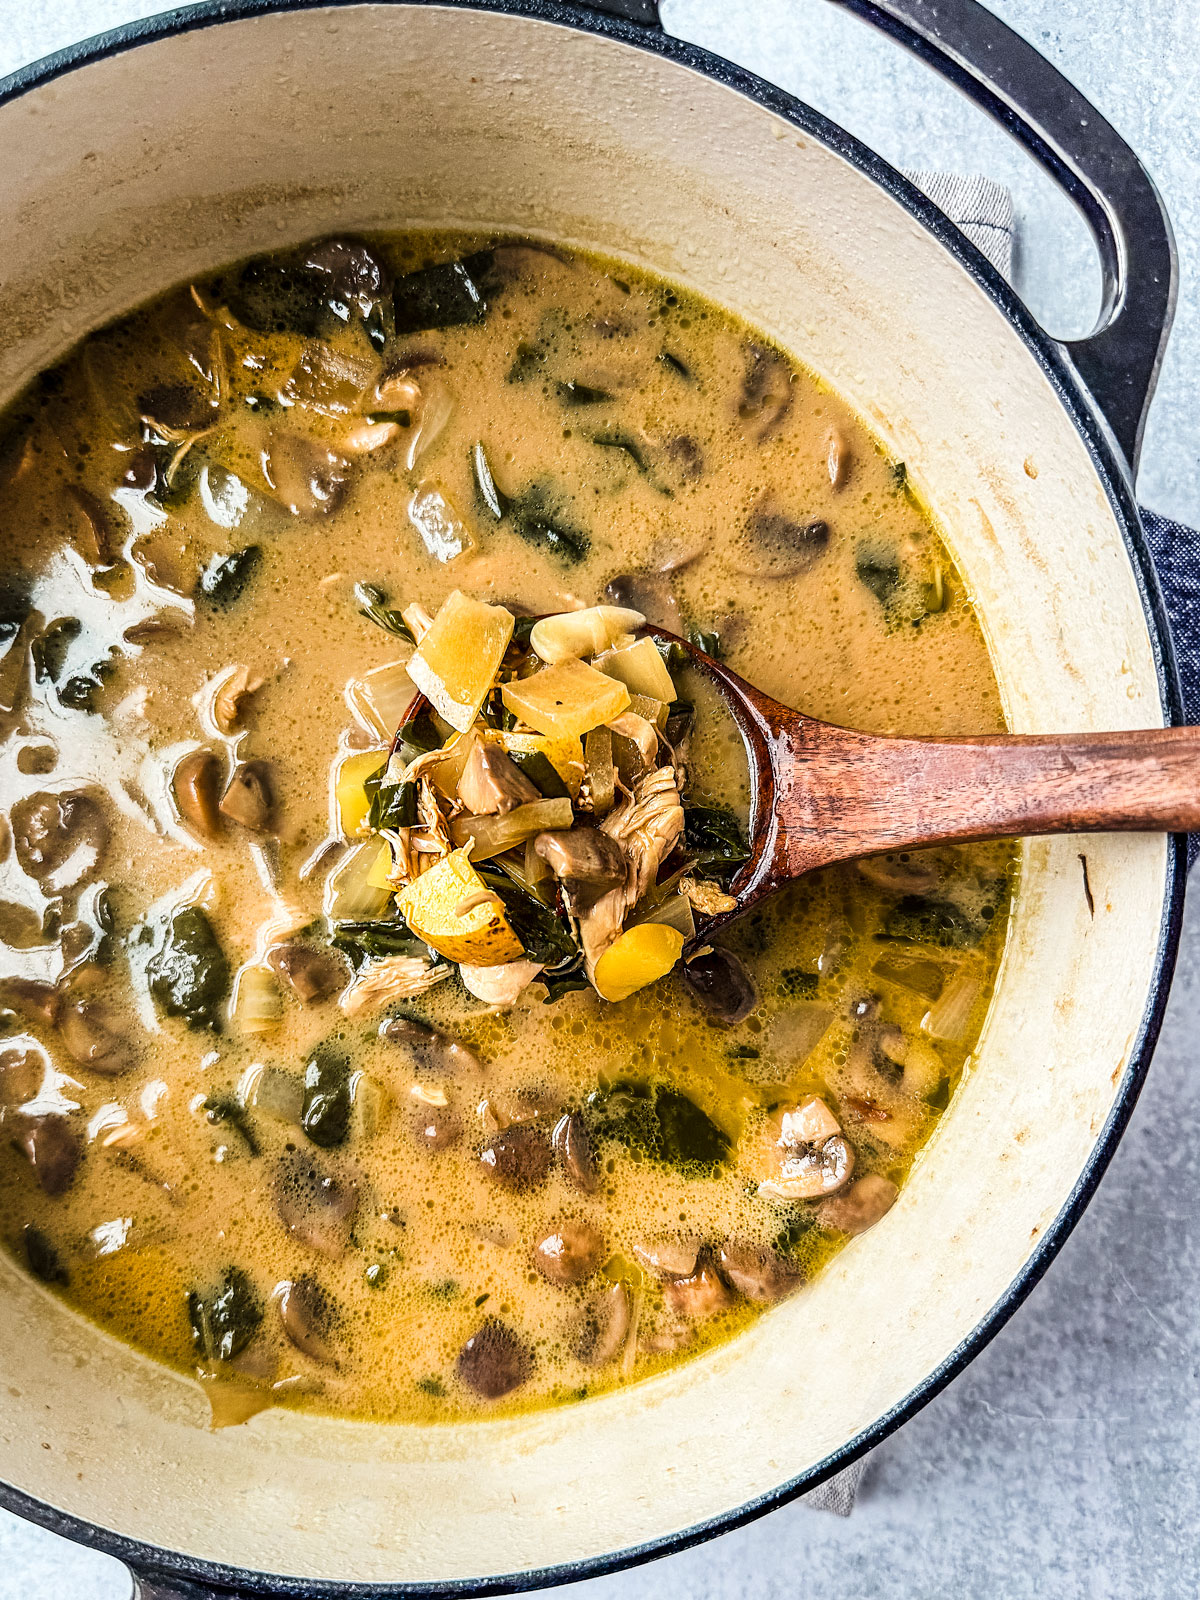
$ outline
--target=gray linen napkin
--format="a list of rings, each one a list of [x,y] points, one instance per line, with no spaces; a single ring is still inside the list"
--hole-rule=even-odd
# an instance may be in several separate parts
[[[982,175],[958,175],[944,172],[906,170],[904,175],[942,210],[1006,278],[1011,274],[1013,239],[1013,209],[1011,192],[1003,185]],[[863,1457],[802,1497],[805,1505],[846,1517],[853,1511],[858,1489],[871,1457]]]

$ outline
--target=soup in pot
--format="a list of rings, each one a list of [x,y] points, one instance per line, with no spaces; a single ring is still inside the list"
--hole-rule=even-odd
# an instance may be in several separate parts
[[[776,698],[834,723],[915,735],[1000,730],[1001,703],[972,601],[913,486],[849,408],[791,356],[714,304],[626,265],[530,242],[416,234],[321,241],[183,285],[88,339],[9,407],[0,470],[6,565],[0,617],[0,1231],[19,1263],[106,1330],[207,1383],[219,1421],[279,1403],[396,1422],[449,1420],[580,1399],[698,1355],[806,1284],[834,1252],[885,1215],[971,1062],[1002,953],[1015,856],[1007,844],[896,854],[812,875],[706,939],[747,852],[748,777],[741,742],[705,675],[646,628],[683,636]]]

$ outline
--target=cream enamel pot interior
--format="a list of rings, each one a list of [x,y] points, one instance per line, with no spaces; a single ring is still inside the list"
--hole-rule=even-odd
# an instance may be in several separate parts
[[[1064,359],[967,243],[897,175],[814,112],[654,28],[650,0],[613,0],[624,20],[551,3],[276,5],[197,6],[96,42],[0,86],[0,385],[4,396],[88,330],[172,282],[244,254],[332,231],[422,222],[520,230],[593,246],[676,276],[767,328],[853,401],[919,481],[980,604],[1012,726],[1020,731],[1139,727],[1179,718],[1171,649],[1115,435],[1131,453],[1171,307],[1170,237],[1151,266],[1161,291],[1108,399],[1111,433]],[[1182,891],[1182,844],[1158,836],[1101,836],[1085,842],[1094,915],[1072,839],[1030,842],[999,989],[975,1064],[895,1209],[807,1288],[730,1345],[661,1378],[561,1411],[468,1426],[385,1428],[274,1411],[214,1433],[199,1388],[99,1333],[3,1262],[0,1266],[0,1471],[13,1509],[128,1560],[154,1595],[488,1592],[582,1576],[704,1536],[813,1485],[928,1399],[1017,1305],[1083,1207],[1132,1106],[1165,1003]],[[1140,234],[1114,246],[1113,342],[1076,352],[1101,389],[1135,297]],[[859,7],[922,49],[921,0]],[[963,27],[980,22],[968,0],[940,8]],[[1018,63],[1071,93],[1024,45]]]

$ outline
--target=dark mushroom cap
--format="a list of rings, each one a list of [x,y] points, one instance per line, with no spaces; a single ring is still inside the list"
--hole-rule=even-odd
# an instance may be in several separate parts
[[[588,1222],[578,1219],[564,1219],[538,1240],[533,1247],[533,1262],[538,1272],[550,1282],[560,1287],[570,1287],[583,1282],[598,1269],[604,1254],[604,1238],[598,1229]]]
[[[98,1073],[113,1076],[128,1070],[132,1063],[132,1049],[116,1014],[103,1001],[85,997],[64,1004],[59,1012],[57,1025],[65,1047],[74,1061]]]
[[[746,1298],[759,1303],[772,1303],[786,1297],[803,1284],[804,1276],[775,1250],[729,1239],[720,1249],[719,1260],[722,1273],[731,1286]]]
[[[416,1102],[409,1112],[409,1125],[414,1137],[421,1146],[432,1151],[440,1151],[454,1146],[461,1139],[463,1128],[461,1116],[453,1106],[438,1107]]]
[[[211,839],[218,835],[221,821],[219,809],[220,794],[224,765],[214,752],[205,747],[188,752],[177,764],[172,777],[172,788],[176,806],[182,818],[204,838]]]
[[[303,1274],[295,1279],[282,1281],[276,1288],[275,1297],[281,1325],[288,1340],[305,1355],[322,1364],[330,1364],[333,1359],[327,1335],[335,1319],[332,1304],[327,1294],[311,1275]]]
[[[568,1183],[579,1192],[590,1194],[597,1192],[600,1183],[599,1169],[591,1139],[584,1119],[579,1112],[570,1112],[561,1117],[553,1130],[552,1143]]]
[[[683,964],[683,979],[705,1008],[716,1020],[730,1026],[742,1021],[758,1004],[758,996],[754,983],[741,961],[730,951],[715,947]]]
[[[346,973],[340,961],[330,953],[302,944],[277,945],[269,951],[267,958],[268,963],[277,976],[288,984],[303,1005],[319,1003],[341,988],[346,979]]]
[[[76,887],[94,874],[108,845],[109,827],[99,803],[86,794],[40,792],[20,799],[12,808],[12,831],[17,860],[25,872],[54,894]]]
[[[82,1153],[81,1140],[67,1117],[60,1114],[49,1113],[32,1116],[22,1115],[17,1125],[17,1142],[29,1161],[37,1181],[48,1196],[59,1196],[69,1188],[74,1178]]]
[[[331,1258],[341,1256],[349,1245],[352,1221],[358,1205],[358,1185],[334,1177],[306,1153],[294,1149],[284,1154],[277,1167],[273,1185],[273,1198],[276,1211],[288,1234]]]
[[[517,1191],[538,1187],[546,1181],[551,1163],[551,1147],[544,1130],[535,1123],[518,1123],[494,1135],[484,1146],[480,1159],[489,1176],[502,1187]]]
[[[527,1381],[532,1372],[534,1362],[532,1350],[516,1333],[500,1322],[489,1319],[463,1346],[456,1361],[456,1371],[460,1380],[475,1393],[488,1400],[501,1398]]]

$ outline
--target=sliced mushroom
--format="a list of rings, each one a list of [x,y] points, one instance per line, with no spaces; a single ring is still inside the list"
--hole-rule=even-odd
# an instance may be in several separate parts
[[[475,815],[504,815],[520,805],[538,801],[542,798],[540,792],[499,747],[475,740],[457,786],[457,793],[468,813]]]
[[[673,1311],[690,1319],[709,1318],[732,1305],[732,1297],[729,1290],[717,1272],[708,1267],[702,1267],[699,1271],[684,1279],[666,1281],[663,1288],[664,1300]]]
[[[842,489],[846,484],[852,459],[845,437],[837,427],[832,427],[829,432],[826,442],[826,467],[831,487],[836,491]]]
[[[613,604],[640,612],[651,623],[677,633],[683,632],[682,614],[668,574],[653,572],[634,572],[615,576],[605,587],[605,598]]]
[[[46,1195],[57,1196],[65,1192],[72,1182],[82,1154],[81,1140],[67,1117],[56,1112],[32,1116],[22,1115],[17,1125],[17,1143],[27,1158],[38,1182]]]
[[[463,1345],[456,1362],[456,1373],[465,1386],[483,1398],[493,1400],[503,1397],[526,1382],[532,1373],[534,1361],[531,1349],[515,1332],[500,1322],[489,1320]]]
[[[730,951],[715,946],[684,963],[682,973],[685,982],[711,1016],[726,1026],[731,1026],[743,1020],[758,1005],[758,995],[754,983],[742,962]]]
[[[692,1238],[664,1238],[636,1243],[633,1248],[633,1255],[662,1280],[679,1280],[692,1277],[696,1270],[699,1248],[699,1240]]]
[[[237,665],[227,671],[221,679],[212,696],[211,711],[213,720],[221,733],[228,736],[238,731],[241,725],[243,708],[246,701],[262,688],[265,680],[244,665]]]
[[[81,1065],[107,1076],[115,1076],[127,1071],[132,1064],[132,1050],[125,1030],[116,1014],[103,1001],[84,997],[64,1004],[59,1014],[57,1025],[64,1044],[72,1059]]]
[[[463,1079],[480,1075],[482,1071],[478,1058],[467,1046],[413,1019],[403,1016],[388,1018],[379,1028],[380,1037],[409,1050],[418,1068],[456,1079]]]
[[[807,1098],[794,1108],[781,1113],[778,1119],[778,1143],[785,1148],[808,1144],[819,1144],[841,1131],[840,1125],[824,1100],[815,1095]]]
[[[457,1144],[461,1138],[463,1129],[462,1120],[457,1110],[448,1104],[440,1106],[431,1104],[420,1098],[409,1111],[409,1120],[411,1131],[419,1144],[432,1151],[441,1151]]]
[[[741,568],[749,576],[778,580],[794,578],[810,570],[827,548],[830,536],[829,524],[818,517],[800,520],[772,509],[767,505],[761,505],[752,511],[746,525],[754,553],[752,559]]]
[[[282,1281],[275,1290],[275,1299],[282,1328],[289,1341],[301,1352],[320,1364],[332,1364],[333,1358],[328,1336],[333,1320],[333,1310],[329,1298],[314,1278],[306,1274],[295,1279]]]
[[[778,1175],[759,1184],[757,1192],[761,1197],[788,1200],[815,1199],[835,1193],[850,1179],[854,1164],[854,1151],[844,1136],[838,1134],[824,1140],[821,1144],[792,1147],[784,1157]]]
[[[312,519],[329,515],[342,504],[349,482],[349,469],[346,460],[313,439],[297,433],[271,431],[262,461],[266,483],[281,505],[298,517]]]
[[[268,953],[267,962],[276,975],[288,985],[303,1005],[312,1005],[326,999],[341,988],[346,978],[346,972],[340,961],[330,954],[304,944],[287,944],[273,947]]]
[[[533,1263],[538,1272],[548,1281],[560,1287],[569,1287],[582,1283],[598,1269],[604,1254],[604,1237],[597,1229],[585,1220],[572,1219],[563,1221],[537,1241],[533,1248]]]
[[[724,1276],[733,1288],[752,1301],[765,1304],[781,1300],[796,1290],[804,1281],[803,1275],[776,1251],[769,1248],[731,1240],[724,1244],[719,1253],[719,1263]]]
[[[14,1007],[23,1015],[35,1021],[53,1025],[56,1020],[62,1001],[61,991],[49,983],[35,979],[7,978],[0,981],[0,1000]]]
[[[184,755],[176,766],[172,778],[172,789],[177,809],[182,819],[205,839],[214,839],[220,831],[219,799],[224,765],[214,752],[206,748],[201,748]]]
[[[47,1065],[46,1057],[40,1049],[12,1046],[0,1051],[0,1108],[15,1108],[35,1099],[40,1092],[44,1083]]]
[[[39,792],[19,800],[12,808],[11,822],[17,860],[24,871],[50,893],[59,894],[76,887],[95,874],[107,847],[110,830],[99,803],[86,794]]]
[[[779,352],[753,342],[747,349],[747,365],[737,414],[746,433],[760,443],[777,429],[790,411],[794,392],[795,374],[786,359]]]
[[[331,1258],[340,1257],[349,1246],[352,1222],[358,1206],[357,1184],[336,1178],[305,1153],[294,1149],[284,1155],[276,1170],[273,1187],[273,1198],[276,1211],[289,1236]]]
[[[617,1281],[593,1295],[585,1308],[574,1347],[575,1357],[588,1366],[599,1368],[606,1366],[620,1354],[630,1331],[632,1310],[630,1292],[624,1283]]]
[[[817,1219],[820,1226],[853,1235],[859,1234],[870,1228],[888,1212],[895,1201],[899,1192],[896,1184],[880,1174],[868,1173],[861,1177],[843,1193],[822,1202],[817,1211]]]
[[[257,832],[270,831],[274,815],[275,803],[269,763],[262,760],[252,760],[238,764],[218,805],[221,814],[246,829]]]
[[[926,855],[911,856],[905,853],[871,857],[859,860],[856,865],[858,873],[869,882],[886,891],[903,894],[926,894],[938,885],[940,876],[937,866]]]
[[[366,243],[354,237],[333,237],[315,243],[305,248],[301,268],[322,275],[331,298],[351,304],[364,317],[368,316],[376,302],[390,291],[391,280],[386,268]]]
[[[541,1186],[547,1179],[551,1163],[551,1148],[543,1129],[534,1123],[518,1123],[493,1135],[484,1146],[480,1158],[484,1170],[501,1187],[515,1191],[525,1191]]]
[[[629,862],[619,844],[600,828],[577,826],[567,831],[541,833],[534,839],[534,850],[561,882],[574,910],[587,909],[608,891],[625,885]]]
[[[570,1112],[561,1117],[554,1129],[552,1139],[553,1148],[558,1156],[567,1182],[578,1191],[587,1194],[595,1193],[599,1189],[600,1176],[593,1145],[583,1117],[577,1112]]]

